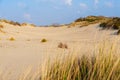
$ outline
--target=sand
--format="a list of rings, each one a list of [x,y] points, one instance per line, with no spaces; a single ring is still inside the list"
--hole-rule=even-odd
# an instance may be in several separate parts
[[[102,30],[99,28],[99,24],[95,24],[84,27],[74,27],[68,28],[68,26],[58,27],[40,27],[22,26],[14,26],[9,24],[3,23],[5,22],[0,22],[4,27],[3,29],[0,29],[6,33],[4,33],[0,32],[0,70],[5,71],[11,71],[11,75],[18,75],[28,67],[30,66],[33,67],[37,67],[45,61],[46,59],[51,58],[51,59],[55,58],[59,56],[66,55],[73,52],[77,53],[86,54],[90,55],[91,54],[94,52],[95,47],[99,45],[99,43],[105,40],[109,40],[115,42],[113,41],[117,39],[119,42],[119,36],[115,35],[116,31],[114,30]],[[67,44],[68,48],[69,49],[64,49],[58,48],[58,44],[61,42]],[[47,41],[48,42],[42,43],[41,41],[44,37]],[[10,41],[12,40],[8,40],[12,37],[16,40]],[[13,79],[14,80],[15,77],[12,77]],[[88,52],[92,52],[90,53],[88,54]]]

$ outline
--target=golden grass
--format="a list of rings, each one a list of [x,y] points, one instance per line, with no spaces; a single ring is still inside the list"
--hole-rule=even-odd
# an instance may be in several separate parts
[[[25,79],[19,79],[22,80],[120,80],[120,58],[114,53],[116,52],[115,49],[114,45],[110,46],[106,46],[106,44],[100,48],[97,52],[98,52],[98,54],[90,57],[91,56],[82,55],[84,56],[79,56],[79,54],[70,54],[64,57],[60,57],[54,60],[52,60],[52,62],[48,60],[45,64],[40,67],[40,70],[37,71],[31,75],[31,72],[29,71],[27,71],[27,77],[26,74],[23,78]],[[109,48],[109,52],[108,50]]]
[[[6,32],[0,29],[0,33],[4,33],[5,35]]]
[[[5,27],[1,24],[0,25],[0,32],[2,33],[6,33],[1,29]]]
[[[95,55],[87,56],[86,55],[80,56],[78,52],[76,55],[73,51],[73,53],[68,55],[64,57],[60,57],[56,59],[51,61],[49,60],[45,63],[40,66],[40,69],[33,73],[31,70],[31,67],[27,69],[23,75],[19,77],[19,79],[17,80],[120,80],[120,59],[116,52],[116,48],[113,43],[112,47],[111,45],[106,45],[106,43],[103,44],[105,45],[100,45],[100,47],[95,53]]]
[[[120,59],[112,54],[107,54],[109,55],[101,54],[100,52],[100,55],[91,57],[91,58],[86,57],[88,56],[83,56],[80,58],[76,56],[71,56],[65,59],[64,58],[64,62],[59,60],[60,61],[55,61],[49,69],[49,66],[51,65],[46,65],[48,66],[46,70],[46,75],[42,76],[40,76],[41,80],[120,80]]]
[[[0,23],[0,28],[4,28],[5,27],[1,24]]]
[[[15,41],[15,38],[14,37],[10,37],[9,40],[11,41]]]

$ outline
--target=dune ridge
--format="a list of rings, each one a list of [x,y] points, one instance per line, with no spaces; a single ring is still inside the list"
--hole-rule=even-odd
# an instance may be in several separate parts
[[[6,69],[9,71],[13,70],[13,74],[11,75],[20,75],[18,74],[26,68],[26,67],[31,65],[31,66],[35,68],[41,64],[47,59],[50,58],[50,59],[54,59],[59,56],[65,56],[72,52],[79,53],[80,53],[80,55],[86,54],[87,55],[93,55],[94,51],[98,51],[96,49],[96,47],[100,46],[101,43],[104,42],[116,43],[117,48],[116,48],[119,53],[120,46],[118,44],[120,43],[120,39],[119,35],[116,35],[116,34],[118,30],[103,30],[102,26],[101,28],[100,26],[100,22],[103,22],[104,18],[102,17],[100,18],[103,18],[99,20],[93,17],[95,20],[91,20],[91,17],[87,17],[86,19],[82,18],[82,22],[81,19],[77,20],[73,23],[56,27],[53,26],[49,27],[34,27],[28,24],[19,24],[15,22],[15,23],[10,21],[0,20],[0,64],[0,70],[4,70]],[[82,28],[81,25],[86,21],[88,25],[84,25]],[[88,22],[86,20],[87,18]],[[62,45],[59,44],[62,43]],[[89,21],[90,19],[90,23]]]

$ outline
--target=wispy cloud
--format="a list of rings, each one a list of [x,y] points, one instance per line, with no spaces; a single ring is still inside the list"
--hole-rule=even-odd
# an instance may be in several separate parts
[[[18,7],[25,8],[28,6],[26,4],[22,2],[18,2]]]
[[[72,1],[74,0],[65,0],[65,4],[69,5],[70,7],[72,5]]]
[[[27,20],[31,20],[31,15],[28,13],[26,13],[22,16]]]
[[[114,7],[113,3],[111,2],[106,2],[105,5],[106,6],[110,8]]]
[[[80,7],[84,9],[87,9],[88,8],[87,4],[83,3],[80,3]]]
[[[99,0],[94,0],[94,4],[97,5],[99,2]]]
[[[99,0],[94,0],[95,9],[97,9],[98,8]]]
[[[35,0],[33,1],[40,2],[50,2],[57,3],[58,5],[59,2],[67,5],[70,6],[72,5],[73,0]]]

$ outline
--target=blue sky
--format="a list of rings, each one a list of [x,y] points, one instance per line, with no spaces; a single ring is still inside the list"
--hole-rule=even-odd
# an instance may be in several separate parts
[[[120,17],[120,0],[0,0],[0,18],[4,18],[10,20],[21,22],[25,22],[32,23],[39,25],[46,25],[55,23],[59,23],[61,24],[65,23],[69,23],[80,17],[82,17],[90,15],[95,15],[112,16],[116,16]]]

